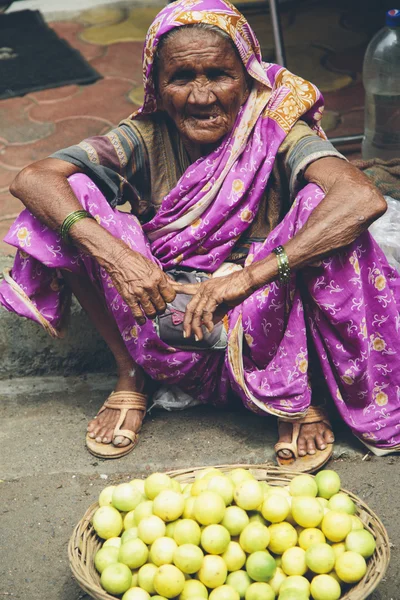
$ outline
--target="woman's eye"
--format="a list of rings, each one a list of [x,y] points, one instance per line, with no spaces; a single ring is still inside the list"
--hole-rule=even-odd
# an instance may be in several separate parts
[[[210,79],[218,79],[218,78],[226,76],[226,74],[223,70],[219,69],[213,69],[209,71],[208,75]]]
[[[193,74],[189,71],[179,71],[173,75],[172,80],[174,82],[185,81],[189,81],[193,78]]]

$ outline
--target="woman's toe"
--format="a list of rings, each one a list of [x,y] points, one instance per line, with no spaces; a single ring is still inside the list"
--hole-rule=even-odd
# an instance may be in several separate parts
[[[123,436],[116,436],[113,441],[113,444],[116,446],[123,447],[127,446],[130,442],[131,441],[127,438]]]
[[[307,453],[311,455],[313,455],[316,453],[316,449],[314,440],[313,438],[309,438],[307,442]]]
[[[326,447],[326,443],[324,438],[322,434],[317,434],[315,438],[316,447],[320,450],[324,450]]]
[[[299,437],[298,440],[298,455],[301,456],[301,457],[306,455],[307,453],[307,448],[306,441],[303,437]]]

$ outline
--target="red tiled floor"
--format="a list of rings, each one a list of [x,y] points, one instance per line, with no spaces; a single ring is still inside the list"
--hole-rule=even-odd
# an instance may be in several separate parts
[[[56,31],[56,33],[61,37],[65,39],[85,57],[89,62],[95,58],[103,55],[105,51],[105,47],[88,43],[80,39],[78,35],[84,28],[82,24],[70,21],[60,21],[48,24]]]
[[[106,53],[102,57],[94,59],[91,63],[96,70],[104,76],[113,77],[120,77],[129,79],[138,83],[142,81],[142,50],[143,46],[142,42],[121,42],[110,46],[106,49]]]
[[[63,118],[88,116],[101,119],[111,126],[115,125],[124,118],[128,117],[133,110],[133,105],[126,97],[132,87],[132,82],[125,79],[115,78],[110,77],[99,81],[92,85],[82,87],[80,93],[71,98],[65,99],[53,104],[45,104],[31,106],[29,112],[29,118],[35,121],[42,122],[50,121],[53,122]]]
[[[20,97],[0,101],[0,141],[11,143],[26,143],[40,139],[50,134],[54,129],[53,124],[46,119],[41,123],[31,121],[27,112],[30,107],[34,105],[33,100],[28,97]]]
[[[0,194],[3,192],[8,191],[8,189],[11,183],[16,175],[18,171],[11,170],[1,167],[0,168]],[[2,210],[0,208],[0,215],[2,214]],[[1,155],[0,158],[1,160]]]
[[[109,129],[109,126],[102,121],[91,117],[75,117],[60,120],[54,124],[55,130],[53,134],[34,143],[28,144],[14,144],[7,147],[3,150],[0,156],[0,165],[5,166],[17,167],[21,168],[35,161],[46,157],[53,153],[56,149],[64,148],[79,142],[84,138],[104,133]]]
[[[78,85],[70,85],[57,88],[33,92],[27,95],[27,98],[31,99],[37,103],[46,103],[57,102],[60,100],[72,97],[73,96],[78,93],[80,89]]]

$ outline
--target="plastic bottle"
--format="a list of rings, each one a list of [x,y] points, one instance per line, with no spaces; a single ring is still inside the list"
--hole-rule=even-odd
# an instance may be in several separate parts
[[[363,159],[378,158],[388,160],[400,156],[400,9],[392,9],[386,13],[386,27],[377,32],[369,44],[366,51],[363,67],[363,80],[365,91],[365,120],[364,137],[362,145],[362,155]]]

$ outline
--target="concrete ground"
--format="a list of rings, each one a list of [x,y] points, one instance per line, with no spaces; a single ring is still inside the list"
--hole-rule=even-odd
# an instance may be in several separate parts
[[[172,413],[154,409],[145,421],[138,447],[127,457],[114,461],[96,459],[87,452],[84,445],[86,423],[97,411],[113,384],[114,376],[92,375],[72,378],[30,378],[0,382],[0,437],[1,441],[0,474],[0,502],[1,524],[0,553],[0,599],[21,600],[90,600],[71,577],[67,554],[67,543],[75,525],[106,485],[144,476],[154,471],[214,464],[251,463],[274,463],[273,444],[276,440],[275,421],[263,419],[243,410],[224,412],[205,407]],[[329,465],[341,475],[343,486],[362,498],[380,517],[387,528],[393,545],[391,565],[385,578],[369,600],[399,600],[400,558],[397,541],[400,536],[400,482],[398,476],[400,462],[398,457],[375,458],[347,433],[336,426],[337,441],[333,460]]]

